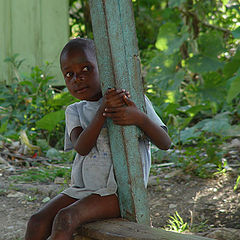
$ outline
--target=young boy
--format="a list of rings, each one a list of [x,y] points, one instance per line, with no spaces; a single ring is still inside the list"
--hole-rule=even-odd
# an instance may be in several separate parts
[[[140,111],[129,97],[129,93],[124,90],[109,89],[103,96],[102,94],[93,40],[76,38],[68,42],[61,52],[60,61],[61,69],[68,89],[71,94],[81,101],[68,106],[66,110],[66,127],[65,150],[74,148],[77,152],[72,168],[71,187],[67,189],[47,203],[40,211],[33,215],[29,221],[25,238],[27,240],[35,239],[33,240],[47,239],[50,235],[52,240],[63,240],[71,239],[73,233],[77,227],[84,223],[102,219],[119,217],[120,213],[117,195],[117,186],[115,181],[107,129],[106,122],[107,117],[112,119],[114,124],[121,125],[137,125],[155,145],[162,149],[168,149],[171,143],[170,139],[166,131],[166,127],[154,111],[150,102],[146,97],[147,114]],[[149,144],[148,139],[140,142],[145,184],[146,186],[150,168],[150,161]]]

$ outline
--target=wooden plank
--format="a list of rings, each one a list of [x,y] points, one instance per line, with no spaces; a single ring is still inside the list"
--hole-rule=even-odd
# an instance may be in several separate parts
[[[62,74],[60,70],[59,60],[59,56],[61,51],[63,47],[69,39],[69,13],[68,15],[69,1],[67,0],[41,0],[41,17],[42,39],[42,50],[43,64],[47,61],[51,64],[50,73],[56,77],[52,84],[55,85],[66,85]]]
[[[11,20],[12,22],[11,11],[11,1],[1,0],[0,1],[0,51],[0,82],[5,82],[9,79],[8,78],[12,76],[12,72],[10,67],[9,64],[8,64],[3,61],[5,60],[7,56],[11,56],[12,54],[12,46],[11,42],[12,42],[11,36],[12,28],[11,30],[12,25]]]
[[[21,70],[25,72],[29,72],[29,67],[41,64],[41,33],[40,10],[40,5],[39,1],[19,0],[11,0],[12,4],[11,6],[12,16],[12,30],[11,34],[12,42],[12,54],[19,54],[19,58],[25,59],[25,63],[22,66]]]
[[[134,19],[131,0],[116,0],[114,4],[109,0],[103,0],[99,1],[89,0],[93,28],[94,38],[96,46],[100,77],[102,84],[103,92],[109,87],[125,88],[130,91],[133,100],[140,109],[144,110],[145,108],[139,61]],[[122,217],[132,221],[135,221],[149,225],[150,221],[147,194],[144,186],[141,160],[139,150],[138,138],[140,137],[140,133],[135,126],[120,127],[115,125],[108,121],[108,125],[112,155],[118,188],[119,200]]]
[[[194,235],[187,234],[183,234],[172,232],[166,231],[162,229],[158,229],[147,226],[133,222],[129,222],[125,220],[121,219],[112,219],[108,220],[100,221],[83,225],[78,231],[76,237],[75,235],[74,240],[84,240],[83,236],[88,239],[100,240],[209,240],[211,239]]]
[[[40,0],[0,0],[1,13],[0,20],[0,30],[2,33],[0,39],[0,82],[5,78],[9,84],[12,80],[11,76],[11,68],[9,64],[3,63],[4,59],[17,53],[20,55],[19,59],[26,59],[20,71],[29,73],[31,67],[38,65],[41,66],[47,62],[52,63],[49,69],[50,74],[56,77],[53,84],[58,85],[64,85],[64,80],[61,73],[59,65],[59,55],[62,48],[68,40],[69,36],[69,32],[68,23],[69,19],[68,14],[68,0]]]

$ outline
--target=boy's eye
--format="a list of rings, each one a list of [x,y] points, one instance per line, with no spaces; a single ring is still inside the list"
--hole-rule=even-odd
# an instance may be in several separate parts
[[[68,78],[72,77],[71,76],[71,73],[68,72],[68,74],[67,72],[65,76]]]
[[[86,66],[81,70],[84,72],[88,72],[89,71],[89,67],[87,66]]]

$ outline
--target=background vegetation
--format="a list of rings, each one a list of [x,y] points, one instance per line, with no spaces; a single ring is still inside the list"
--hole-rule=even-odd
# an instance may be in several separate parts
[[[161,0],[133,0],[133,2],[138,40],[142,63],[142,70],[145,81],[145,89],[157,112],[168,126],[173,143],[172,148],[169,152],[165,153],[153,148],[153,158],[155,163],[170,162],[182,167],[185,171],[204,177],[210,177],[214,172],[224,171],[228,165],[225,155],[224,145],[233,138],[240,136],[240,128],[239,124],[240,116],[239,100],[240,86],[240,3],[236,0]],[[66,89],[60,90],[49,85],[48,81],[55,76],[49,76],[48,68],[52,66],[48,63],[44,66],[33,66],[26,75],[21,72],[21,65],[25,63],[20,56],[15,55],[5,60],[10,62],[16,74],[14,84],[7,86],[1,83],[0,94],[1,125],[0,129],[1,139],[5,141],[15,141],[19,139],[20,131],[25,130],[31,142],[41,147],[44,155],[61,157],[56,149],[63,149],[64,125],[64,111],[67,105],[75,101],[68,93]],[[69,29],[71,37],[93,37],[88,2],[87,0],[69,0],[70,25]]]

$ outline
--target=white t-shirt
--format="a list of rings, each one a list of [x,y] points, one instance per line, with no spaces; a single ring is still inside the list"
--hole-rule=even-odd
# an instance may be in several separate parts
[[[106,124],[104,125],[97,140],[96,144],[89,153],[88,155],[82,156],[77,153],[73,163],[71,178],[71,187],[63,191],[63,193],[77,199],[81,199],[94,193],[102,196],[116,193],[117,189],[117,186],[114,175],[108,132]],[[83,101],[77,102],[68,106],[65,113],[66,117],[65,144],[64,148],[65,152],[74,148],[70,140],[71,131],[76,127],[80,126],[84,129],[88,126],[94,117],[102,101],[102,98],[98,101]],[[139,146],[143,168],[144,182],[146,188],[148,180],[151,164],[150,142],[146,137],[145,139],[139,141]],[[148,117],[161,127],[167,128],[154,110],[150,101],[145,95],[146,109]]]

